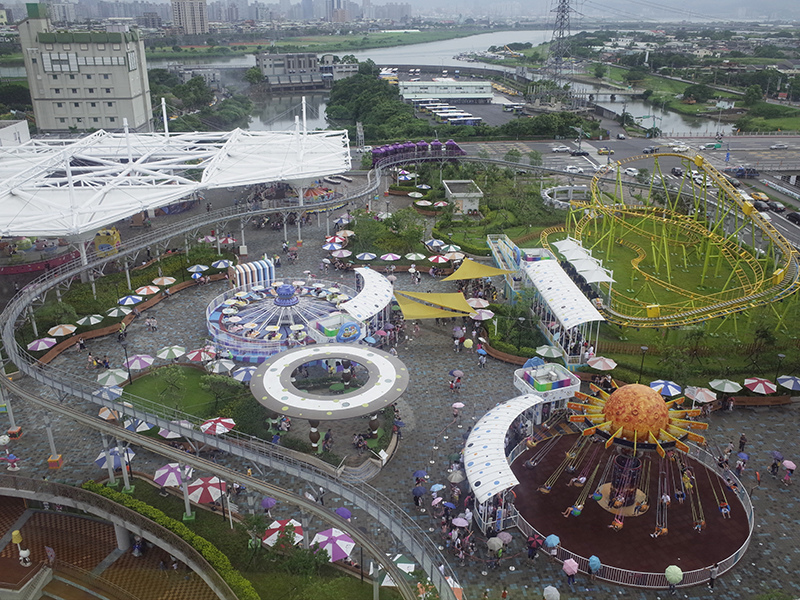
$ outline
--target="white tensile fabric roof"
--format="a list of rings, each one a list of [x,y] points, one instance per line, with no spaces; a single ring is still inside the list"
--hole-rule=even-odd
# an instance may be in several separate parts
[[[614,282],[610,272],[602,267],[599,267],[593,270],[580,273],[589,284],[603,282],[610,283]]]
[[[542,260],[534,262],[525,262],[524,268],[528,276],[563,327],[567,329],[589,322],[605,320],[590,301],[564,271],[556,260]]]
[[[145,210],[170,204],[199,190],[273,182],[312,179],[349,170],[351,165],[347,131],[282,132],[272,131],[236,131],[216,132],[124,134],[98,131],[76,140],[32,140],[22,145],[0,147],[0,236],[64,236],[85,233]]]
[[[529,408],[545,401],[541,396],[530,394],[526,394],[498,404],[481,418],[470,433],[463,452],[463,457],[467,478],[477,501],[481,503],[485,502],[493,496],[517,485],[519,481],[512,471],[505,454],[505,436],[514,420]]]
[[[362,290],[352,299],[339,305],[342,309],[359,321],[365,321],[380,312],[392,301],[394,289],[391,283],[386,277],[370,268],[360,267],[354,271],[362,277],[364,285]]]

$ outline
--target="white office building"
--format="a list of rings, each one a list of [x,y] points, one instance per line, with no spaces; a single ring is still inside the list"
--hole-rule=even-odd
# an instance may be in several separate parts
[[[20,39],[37,126],[40,132],[76,132],[96,129],[121,130],[125,119],[131,131],[150,131],[152,111],[143,40],[137,29],[129,29],[127,25],[108,26],[105,31],[83,31],[79,32],[55,31],[47,17],[47,6],[42,4],[27,4],[28,18],[18,26]]]
[[[181,30],[182,33],[188,35],[200,35],[209,33],[207,6],[205,0],[172,0],[171,4],[173,17],[173,26]]]

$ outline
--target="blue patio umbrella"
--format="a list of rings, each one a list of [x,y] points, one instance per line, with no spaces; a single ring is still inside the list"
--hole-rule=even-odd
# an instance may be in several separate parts
[[[554,548],[560,544],[560,539],[556,534],[551,534],[546,537],[545,542],[545,546],[548,548]]]
[[[235,370],[232,374],[233,379],[245,383],[250,381],[254,372],[256,371],[256,367],[242,367]]]
[[[682,389],[679,385],[674,382],[667,380],[656,380],[649,384],[651,388],[659,391],[661,395],[670,397],[675,396],[681,393]]]
[[[487,355],[487,351],[482,348],[481,348],[476,351],[479,355]]]
[[[113,468],[117,469],[121,468],[122,462],[118,448],[114,447],[114,448],[109,449],[109,456],[112,462]],[[107,464],[106,453],[102,451],[94,461],[97,466],[101,468],[106,468]],[[136,453],[128,448],[124,449],[125,459],[125,463],[128,464],[132,460]]]
[[[597,572],[602,568],[602,564],[600,560],[597,556],[593,555],[589,557],[589,567],[593,572]]]
[[[123,393],[123,388],[116,386],[105,386],[93,392],[92,395],[99,398],[106,400],[114,400],[120,397]]]
[[[450,502],[443,502],[443,506],[448,507],[446,508],[454,509],[456,508],[455,504],[454,504]]]
[[[339,250],[342,248],[342,245],[337,243],[326,243],[322,245],[322,249],[330,251]]]
[[[427,477],[427,475],[426,471],[422,470],[416,470],[413,474],[414,479],[415,478],[423,478]]]
[[[796,391],[800,390],[800,378],[795,376],[781,376],[777,378],[777,383],[786,388],[791,390]]]
[[[445,486],[441,484],[435,484],[430,488],[431,492],[437,492],[443,489],[444,489]]]
[[[344,507],[340,507],[334,510],[334,512],[341,517],[346,520],[351,518],[352,514],[350,510]]]
[[[222,259],[212,263],[211,266],[218,269],[226,268],[230,267],[232,264],[231,260]]]
[[[412,494],[417,497],[421,496],[425,494],[427,490],[424,486],[417,486],[412,489]]]
[[[545,364],[545,362],[542,358],[538,357],[533,357],[529,359],[524,363],[523,368],[530,368],[538,366]]]
[[[377,342],[376,338],[372,337],[373,336],[369,336],[365,338],[364,337],[364,341],[369,344],[373,344]]]
[[[192,272],[191,278],[197,280],[204,276],[200,273],[202,272],[194,272],[193,274]]]
[[[136,295],[128,295],[123,297],[118,300],[118,304],[124,306],[137,304],[142,301],[143,297]]]
[[[740,460],[745,461],[749,460],[749,456],[747,453],[743,452],[739,452],[737,455],[737,456]]]
[[[357,254],[356,257],[359,260],[365,260],[363,261],[371,260],[375,259],[377,255],[373,253],[368,252],[364,252],[364,253]]]
[[[137,432],[143,432],[151,429],[155,426],[144,421],[134,418],[125,421],[123,425],[125,429],[130,431]]]

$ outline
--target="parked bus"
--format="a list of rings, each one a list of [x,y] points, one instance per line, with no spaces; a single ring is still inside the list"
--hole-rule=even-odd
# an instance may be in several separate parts
[[[482,118],[470,115],[468,116],[452,117],[447,121],[449,125],[455,125],[453,126],[463,125],[467,125],[474,126],[482,124]]]

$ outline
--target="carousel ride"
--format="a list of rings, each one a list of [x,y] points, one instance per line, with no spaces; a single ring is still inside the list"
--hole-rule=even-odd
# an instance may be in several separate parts
[[[665,401],[659,390],[635,383],[619,387],[614,383],[608,392],[592,384],[593,395],[579,393],[566,405],[571,413],[565,420],[563,412],[538,428],[526,441],[527,450],[518,456],[511,467],[520,484],[514,488],[516,509],[531,529],[545,535],[558,534],[562,547],[578,556],[598,555],[605,565],[637,573],[663,573],[664,569],[679,560],[684,572],[703,569],[714,562],[722,562],[741,555],[749,538],[749,517],[742,501],[746,493],[730,471],[718,472],[700,447],[706,444],[703,436],[695,432],[706,429],[708,424],[692,420],[701,410],[682,407],[683,397]]]

